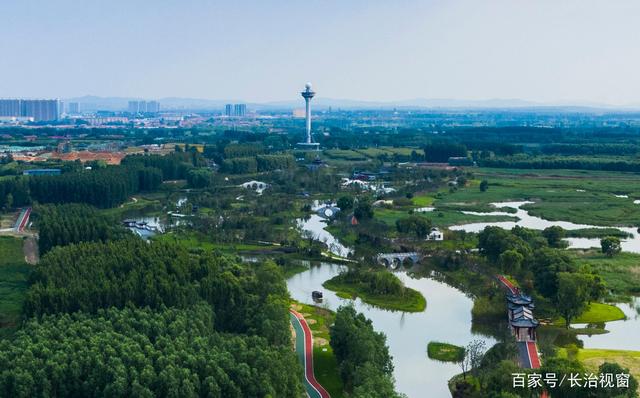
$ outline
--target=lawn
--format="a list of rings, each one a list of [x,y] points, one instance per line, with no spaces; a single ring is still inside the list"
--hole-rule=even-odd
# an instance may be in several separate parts
[[[409,312],[423,312],[426,308],[426,300],[420,292],[406,287],[404,296],[388,295],[374,295],[367,292],[358,285],[340,283],[335,280],[337,276],[324,282],[323,287],[336,292],[337,295],[342,298],[349,298],[354,299],[358,297],[364,302],[385,309]]]
[[[368,157],[356,151],[352,150],[330,149],[323,151],[323,153],[330,158],[350,161],[365,161],[369,160]]]
[[[465,348],[446,343],[432,341],[428,343],[427,350],[428,358],[436,360],[446,362],[460,362],[464,356]]]
[[[18,322],[20,316],[25,295],[28,285],[28,275],[31,269],[24,261],[24,257],[22,249],[23,240],[11,237],[0,237],[0,338],[10,334]]]
[[[18,264],[24,262],[23,241],[22,239],[8,236],[0,236],[0,267],[9,264]]]
[[[575,323],[599,323],[612,321],[625,319],[625,314],[621,309],[613,305],[593,302],[589,305],[588,309],[574,320]]]
[[[433,226],[442,227],[478,222],[516,221],[514,217],[506,216],[482,216],[470,214],[465,214],[457,210],[447,210],[439,211],[436,204],[436,210],[432,212],[422,213],[414,213],[412,214],[430,219]],[[378,208],[374,210],[374,217],[390,226],[395,226],[395,222],[399,219],[411,216],[407,211],[395,209]]]
[[[640,379],[640,351],[611,350],[607,349],[577,349],[577,354],[569,354],[567,349],[562,348],[557,351],[559,356],[575,355],[575,358],[584,364],[586,368],[592,371],[596,371],[601,364],[605,362],[617,362],[622,368],[629,369],[629,371],[636,379]]]
[[[413,204],[417,206],[418,207],[423,207],[430,206],[434,203],[435,199],[431,194],[417,194],[419,195],[415,195],[412,199]]]
[[[302,314],[307,321],[312,332],[314,340],[314,373],[319,383],[328,391],[332,398],[338,398],[343,397],[343,385],[339,374],[337,362],[332,349],[329,343],[330,338],[329,329],[335,318],[335,312],[315,306],[295,302],[291,304],[292,308]]]
[[[616,306],[602,303],[593,302],[589,306],[582,314],[572,321],[574,323],[601,323],[625,319],[625,315],[623,311]],[[561,318],[553,323],[557,324],[564,325],[564,319]]]
[[[192,233],[176,234],[170,233],[158,235],[152,239],[159,241],[174,242],[191,249],[196,248],[201,248],[207,250],[218,250],[237,254],[238,251],[259,251],[279,248],[280,246],[263,245],[257,244],[235,243],[227,243],[213,242],[208,240],[206,236],[194,232]]]

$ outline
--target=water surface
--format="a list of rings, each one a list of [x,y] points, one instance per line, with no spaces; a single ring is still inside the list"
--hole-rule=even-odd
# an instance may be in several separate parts
[[[372,320],[375,330],[385,333],[395,368],[394,373],[397,390],[411,397],[450,397],[447,381],[453,376],[462,372],[457,364],[439,362],[428,358],[426,350],[429,341],[439,341],[464,346],[474,339],[481,339],[487,343],[487,349],[496,342],[493,338],[472,333],[471,328],[471,316],[472,300],[460,291],[446,284],[429,278],[413,279],[404,271],[399,271],[395,274],[408,286],[422,293],[428,302],[425,312],[415,313],[394,312],[371,306],[358,299],[354,301],[340,298],[333,292],[323,288],[322,283],[338,274],[345,266],[335,264],[323,263],[294,276],[287,281],[288,289],[295,300],[309,304],[314,304],[310,294],[314,290],[322,290],[324,294],[323,306],[335,311],[342,304],[353,302],[356,310]]]

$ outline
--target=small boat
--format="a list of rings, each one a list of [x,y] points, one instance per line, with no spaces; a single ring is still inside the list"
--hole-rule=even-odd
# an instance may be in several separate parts
[[[314,301],[321,302],[323,299],[323,293],[320,291],[313,291],[312,294],[312,298]]]

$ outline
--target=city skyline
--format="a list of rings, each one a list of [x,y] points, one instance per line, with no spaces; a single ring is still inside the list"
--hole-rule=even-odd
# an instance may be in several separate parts
[[[3,14],[12,16],[0,26],[2,59],[0,65],[0,97],[74,98],[83,96],[161,98],[174,97],[233,100],[260,103],[295,100],[300,82],[312,80],[326,98],[372,101],[396,101],[440,98],[465,100],[518,99],[545,104],[579,104],[640,105],[640,56],[627,49],[638,47],[634,17],[640,13],[640,4],[633,1],[572,0],[560,3],[549,0],[535,2],[488,0],[425,1],[409,0],[398,4],[376,1],[288,3],[282,1],[230,3],[193,0],[178,3],[162,2],[75,2],[64,0],[45,2],[31,0],[1,5]]]

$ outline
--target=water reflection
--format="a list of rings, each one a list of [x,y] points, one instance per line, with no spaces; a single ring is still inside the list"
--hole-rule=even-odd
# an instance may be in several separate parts
[[[471,326],[471,316],[472,300],[460,291],[446,284],[429,278],[415,279],[402,270],[395,273],[405,285],[421,292],[427,300],[427,310],[419,313],[408,313],[384,310],[364,303],[360,299],[353,300],[355,308],[373,321],[374,328],[386,334],[395,369],[394,374],[397,384],[397,389],[411,397],[445,397],[450,395],[446,383],[452,376],[461,372],[458,364],[444,363],[428,359],[426,352],[427,344],[431,341],[441,341],[463,346],[473,339],[480,339],[487,342],[487,347],[496,343],[493,338],[473,333]],[[290,278],[287,283],[291,295],[294,299],[309,304],[313,304],[311,293],[315,290],[322,290],[324,294],[322,307],[335,310],[341,305],[352,300],[339,298],[334,292],[322,288],[322,283],[338,274],[345,267],[337,264],[323,263]]]
[[[616,305],[622,309],[628,319],[624,320],[607,322],[605,328],[610,333],[587,336],[579,336],[579,339],[583,341],[585,348],[617,349],[622,350],[636,350],[640,351],[640,339],[637,337],[640,332],[640,316],[637,311],[640,307],[640,298],[634,297],[630,303],[621,303]],[[572,327],[577,328],[587,327],[587,324],[576,324]]]

